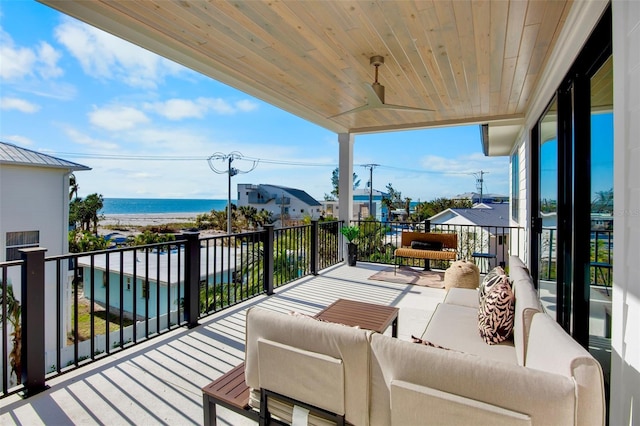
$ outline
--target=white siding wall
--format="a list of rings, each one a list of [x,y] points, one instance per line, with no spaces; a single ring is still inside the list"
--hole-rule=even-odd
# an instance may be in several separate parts
[[[516,196],[519,210],[518,220],[514,221],[510,211],[511,223],[517,226],[521,226],[528,230],[530,216],[528,202],[529,192],[528,183],[532,177],[529,174],[528,165],[531,151],[527,149],[529,143],[529,139],[528,135],[524,135],[522,139],[516,145],[512,154],[518,153],[518,174],[519,190],[518,194],[513,194],[513,187],[509,188],[512,195],[511,203]],[[529,261],[528,256],[529,241],[527,237],[529,233],[525,233],[525,238],[519,239],[519,245],[517,253],[519,253],[519,257],[525,261]],[[511,174],[512,169],[510,166],[510,182],[513,182]],[[511,161],[514,159],[511,156]]]
[[[614,236],[615,243],[613,287],[612,344],[610,425],[640,424],[640,232],[640,1],[614,1],[612,5],[613,19],[614,101]]]
[[[1,165],[0,170],[0,190],[2,201],[0,205],[0,261],[5,259],[5,248],[6,232],[40,230],[40,246],[47,248],[46,256],[57,255],[67,252],[67,241],[68,177],[62,169]]]
[[[39,246],[47,249],[45,257],[68,253],[68,173],[64,169],[2,165],[0,169],[0,232],[0,261],[5,260],[6,250],[6,232],[39,230]],[[45,274],[45,306],[47,330],[45,332],[45,348],[48,354],[55,354],[56,338],[54,317],[56,312],[56,268],[54,263],[47,262]],[[16,297],[21,298],[20,277],[11,277]],[[64,280],[65,275],[64,270],[60,279]]]

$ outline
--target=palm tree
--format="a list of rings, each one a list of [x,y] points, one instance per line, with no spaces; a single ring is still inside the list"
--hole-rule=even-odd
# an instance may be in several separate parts
[[[74,174],[70,174],[69,187],[70,185],[69,199],[70,201],[77,197],[78,196],[78,192],[79,186],[77,182],[76,178]]]
[[[21,345],[22,341],[21,330],[21,306],[19,301],[15,298],[12,285],[8,284],[5,291],[2,281],[0,281],[0,290],[3,290],[0,294],[0,305],[6,302],[7,309],[6,316],[13,329],[11,334],[12,344],[12,349],[9,354],[11,370],[16,376],[17,384],[21,384],[22,377],[21,368]],[[3,323],[5,313],[0,310],[0,324]]]
[[[597,213],[612,213],[613,209],[613,189],[603,191],[596,191],[596,199],[592,203],[592,212]]]

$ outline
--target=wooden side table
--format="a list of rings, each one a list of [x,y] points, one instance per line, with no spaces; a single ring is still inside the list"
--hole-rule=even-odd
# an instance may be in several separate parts
[[[382,334],[391,324],[392,328],[392,336],[397,338],[398,332],[398,315],[399,309],[395,307],[381,305],[345,299],[339,299],[314,316],[316,318],[325,321],[343,324],[349,326],[358,326],[364,329],[371,330]]]

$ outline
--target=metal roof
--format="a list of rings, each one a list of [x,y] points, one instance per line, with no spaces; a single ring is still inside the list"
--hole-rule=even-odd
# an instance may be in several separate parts
[[[83,165],[65,160],[24,148],[5,142],[0,142],[0,164],[7,164],[44,167],[62,168],[76,171],[81,170],[91,170],[91,168]]]
[[[486,206],[473,208],[450,208],[430,218],[434,223],[437,219],[437,217],[447,212],[451,212],[456,215],[463,217],[477,226],[491,226],[506,227],[510,225],[509,216],[509,203],[501,203],[499,204],[487,204]]]
[[[266,186],[280,189],[299,199],[301,201],[310,206],[321,206],[321,204],[314,198],[306,192],[302,190],[298,189],[281,186],[268,184],[270,185],[260,185],[262,186]]]

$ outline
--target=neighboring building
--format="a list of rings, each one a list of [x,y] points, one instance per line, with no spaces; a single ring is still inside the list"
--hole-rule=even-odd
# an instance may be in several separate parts
[[[0,262],[21,259],[20,248],[43,247],[47,250],[44,256],[52,256],[68,253],[69,191],[69,176],[75,171],[91,170],[88,167],[0,141]],[[56,302],[55,285],[46,285],[45,309],[53,320],[56,315]],[[20,268],[7,268],[7,282],[12,284],[16,298],[20,300],[21,284]],[[55,333],[48,333],[45,344],[48,352],[55,353]],[[47,262],[45,276],[56,277],[56,262]],[[68,271],[61,271],[60,282],[67,282]],[[60,296],[70,295],[70,288],[64,288]],[[67,313],[64,318],[71,318]]]
[[[473,205],[481,203],[488,204],[503,203],[507,203],[510,201],[508,195],[504,195],[488,193],[484,193],[482,194],[474,192],[470,192],[466,193],[460,194],[452,198],[459,200],[467,200],[471,201]]]
[[[167,321],[167,313],[171,314],[171,321],[178,322],[177,315],[179,305],[184,295],[185,254],[174,248],[169,251],[153,251],[147,254],[143,251],[137,252],[134,261],[134,252],[130,251],[109,253],[108,275],[106,256],[84,257],[78,259],[85,298],[93,299],[95,303],[106,307],[108,302],[110,311],[119,314],[121,302],[124,316],[130,319],[142,320],[146,317],[153,318],[159,315],[161,321]],[[201,286],[206,280],[212,295],[215,288],[220,292],[222,287],[234,281],[235,271],[241,264],[240,255],[234,252],[229,258],[225,248],[221,246],[213,246],[201,251]],[[235,298],[235,291],[231,291],[228,297]],[[94,271],[93,281],[91,275],[92,260]],[[107,281],[109,290],[107,299]]]
[[[375,189],[374,188],[370,195],[370,190],[366,188],[361,189],[353,189],[353,215],[352,220],[363,220],[373,215],[378,220],[382,220],[382,218],[386,217],[386,209],[382,203],[382,199],[389,195],[386,193]],[[326,200],[322,202],[324,214],[332,216],[337,218],[339,214],[338,210],[339,200]],[[369,211],[369,206],[370,196],[372,200],[372,212]]]
[[[91,170],[88,167],[0,141],[0,262],[20,259],[19,249],[25,247],[45,247],[47,256],[63,254],[68,252],[69,177],[74,171]]]
[[[278,220],[285,218],[291,220],[301,220],[306,216],[316,219],[320,217],[322,213],[322,205],[305,191],[298,189],[274,185],[262,184],[257,185],[251,184],[238,184],[238,207],[245,206],[250,206],[254,207],[258,210],[265,210],[271,212],[274,218]]]
[[[509,242],[511,232],[509,214],[509,204],[478,204],[471,208],[450,208],[430,217],[432,227],[446,225],[447,230],[456,229],[463,240],[458,242],[462,249],[461,257],[475,260],[481,262],[484,272],[490,267],[505,263],[509,255]]]

